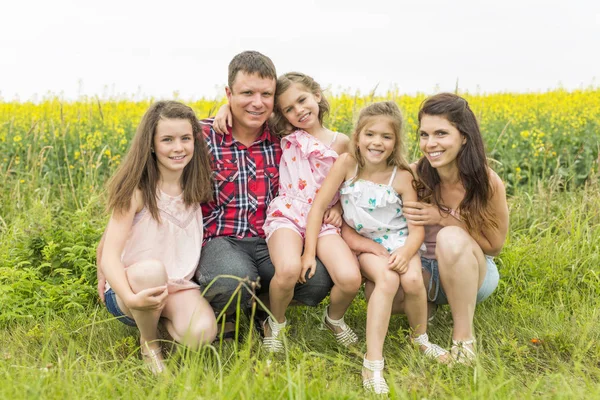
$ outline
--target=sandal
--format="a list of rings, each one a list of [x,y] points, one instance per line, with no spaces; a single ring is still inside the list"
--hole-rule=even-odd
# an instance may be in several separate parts
[[[389,388],[385,380],[382,375],[382,372],[384,368],[384,359],[372,361],[366,359],[366,354],[363,360],[363,368],[373,373],[373,376],[370,378],[365,378],[363,375],[363,388],[367,391],[372,391],[376,394],[385,394],[389,393]]]
[[[455,340],[452,341],[453,344],[450,352],[454,360],[454,362],[469,366],[472,366],[475,362],[477,356],[474,349],[476,343],[475,339],[461,341]]]
[[[436,344],[430,342],[427,333],[424,333],[416,337],[410,337],[411,342],[415,345],[425,347],[423,354],[430,359],[434,359],[439,362],[444,364],[449,362],[449,359],[443,360],[442,357],[448,355],[448,351]]]
[[[264,336],[263,340],[263,344],[268,352],[277,353],[283,352],[284,348],[282,340],[279,336],[281,332],[287,325],[287,320],[282,323],[275,322],[270,316],[263,322],[263,331],[264,333],[265,324],[268,323],[271,331],[271,336]]]
[[[148,366],[150,370],[154,375],[158,375],[165,371],[166,368],[163,362],[162,353],[162,348],[160,347],[154,349],[150,349],[147,342],[141,347],[141,353],[144,363]]]
[[[358,342],[358,338],[354,331],[344,322],[344,316],[338,320],[331,319],[328,315],[328,311],[329,307],[326,307],[323,317],[321,328],[323,330],[326,328],[332,332],[337,342],[341,345],[347,347]],[[334,328],[339,328],[342,330],[340,332],[336,332]]]

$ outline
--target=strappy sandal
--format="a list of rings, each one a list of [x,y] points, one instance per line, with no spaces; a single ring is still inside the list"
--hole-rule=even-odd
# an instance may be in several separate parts
[[[373,373],[373,377],[367,378],[363,377],[363,388],[367,391],[371,391],[377,394],[385,394],[389,393],[389,388],[385,380],[382,375],[382,372],[384,368],[384,359],[372,361],[366,359],[366,354],[363,360],[363,368]]]
[[[263,344],[266,350],[273,353],[278,353],[283,352],[284,348],[282,340],[279,336],[281,332],[287,325],[287,320],[282,323],[275,322],[270,316],[263,322],[263,333],[266,322],[269,326],[271,331],[271,336],[264,336],[263,340]]]
[[[416,346],[424,346],[425,348],[423,354],[427,357],[435,360],[441,363],[448,363],[451,359],[443,360],[442,361],[441,357],[448,355],[448,351],[444,349],[440,346],[436,344],[430,342],[427,333],[424,333],[418,336],[410,338],[411,342]]]
[[[324,313],[322,322],[321,327],[322,330],[330,330],[333,334],[337,342],[341,345],[347,347],[358,342],[358,338],[354,331],[344,322],[344,316],[338,320],[331,319],[328,315],[328,311],[329,307],[326,307]],[[334,328],[339,328],[342,330],[340,332],[336,332]]]
[[[450,352],[453,358],[455,363],[459,363],[464,365],[471,366],[475,363],[477,356],[473,348],[475,347],[476,341],[475,339],[461,341],[455,340],[452,341],[453,344]],[[471,346],[473,347],[466,347]]]
[[[150,348],[146,342],[141,348],[141,353],[143,361],[154,375],[158,375],[165,371],[166,368],[163,362],[162,355],[162,348],[160,347],[153,349]]]

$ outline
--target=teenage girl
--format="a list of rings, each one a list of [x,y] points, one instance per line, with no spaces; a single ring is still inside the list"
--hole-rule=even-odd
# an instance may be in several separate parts
[[[217,328],[214,314],[208,303],[202,296],[197,285],[191,281],[199,260],[203,235],[203,223],[200,203],[212,199],[211,172],[206,144],[199,138],[200,126],[192,109],[180,103],[172,101],[159,101],[150,106],[141,121],[126,158],[110,182],[108,206],[112,214],[101,244],[100,275],[104,274],[107,284],[104,298],[108,310],[126,324],[139,328],[142,358],[154,374],[164,371],[163,358],[157,335],[157,326],[162,316],[169,333],[176,341],[193,348],[214,340]]]
[[[429,342],[426,332],[427,324],[427,297],[422,281],[421,265],[418,252],[423,242],[424,232],[422,227],[408,223],[402,212],[403,202],[417,200],[412,172],[403,155],[402,116],[396,104],[388,101],[370,105],[361,111],[353,137],[351,152],[339,157],[322,186],[310,212],[307,226],[305,250],[302,260],[304,268],[313,268],[315,264],[315,251],[320,222],[328,203],[340,192],[345,222],[363,236],[372,240],[374,250],[359,255],[360,268],[363,275],[375,285],[368,303],[367,316],[367,350],[363,364],[363,384],[365,389],[380,393],[387,393],[389,389],[382,375],[384,365],[383,345],[388,328],[394,297],[400,286],[404,290],[407,316],[412,331],[411,339],[426,355],[443,361],[448,357],[447,352],[438,346]]]

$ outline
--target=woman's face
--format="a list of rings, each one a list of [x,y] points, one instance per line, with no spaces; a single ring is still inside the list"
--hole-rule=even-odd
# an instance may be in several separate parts
[[[424,155],[429,161],[432,167],[437,168],[451,167],[456,165],[456,159],[459,151],[466,142],[466,138],[459,132],[457,128],[453,125],[443,116],[424,114],[421,119],[419,131],[420,140],[419,144],[420,148]]]

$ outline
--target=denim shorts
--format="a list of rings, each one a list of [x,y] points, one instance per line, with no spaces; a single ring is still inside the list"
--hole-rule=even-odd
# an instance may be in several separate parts
[[[422,267],[430,273],[431,277],[426,288],[427,292],[428,300],[438,305],[449,304],[445,293],[440,283],[439,269],[437,260],[421,257]],[[486,256],[487,273],[477,293],[476,303],[479,303],[483,301],[491,295],[498,285],[499,281],[499,272],[492,256]]]
[[[120,321],[125,324],[129,326],[133,326],[133,327],[137,326],[135,320],[123,313],[119,307],[116,299],[116,295],[112,288],[109,288],[105,293],[105,302],[108,312],[114,316]]]

